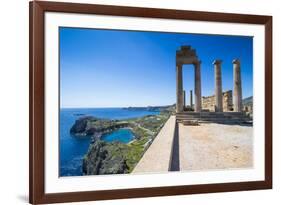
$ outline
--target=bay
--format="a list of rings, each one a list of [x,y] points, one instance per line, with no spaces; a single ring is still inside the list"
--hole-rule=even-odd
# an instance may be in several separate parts
[[[75,120],[83,116],[93,116],[99,118],[103,118],[115,120],[119,120],[140,117],[148,115],[156,115],[160,113],[156,111],[138,110],[118,108],[61,108],[60,113],[59,148],[59,176],[82,176],[82,160],[88,149],[91,141],[91,137],[76,137],[71,135],[69,131],[73,124],[74,124]],[[130,130],[126,129],[121,129],[102,136],[102,140],[109,142],[114,141],[119,141],[123,143],[127,143],[131,141],[134,137]]]

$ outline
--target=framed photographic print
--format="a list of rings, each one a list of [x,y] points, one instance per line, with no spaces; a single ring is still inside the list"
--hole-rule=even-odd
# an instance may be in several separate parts
[[[261,189],[270,189],[272,185],[272,16],[266,16],[160,9],[33,1],[30,5],[30,203],[48,203],[189,194]]]

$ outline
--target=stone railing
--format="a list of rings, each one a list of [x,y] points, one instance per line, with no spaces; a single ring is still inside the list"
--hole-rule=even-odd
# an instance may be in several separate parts
[[[135,173],[160,172],[165,172],[169,171],[170,168],[173,148],[174,137],[176,124],[176,117],[174,116],[170,116],[170,117],[167,121],[150,146],[143,156],[134,169],[132,173],[135,174]]]

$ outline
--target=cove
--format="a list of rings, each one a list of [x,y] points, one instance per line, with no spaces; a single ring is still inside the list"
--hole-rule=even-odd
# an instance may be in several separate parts
[[[112,119],[116,119],[118,120],[123,119],[127,119],[146,116],[149,115],[157,115],[160,113],[155,111],[137,110],[129,110],[121,108],[60,108],[60,136],[59,151],[60,171],[59,173],[60,177],[69,176],[82,176],[82,161],[84,156],[87,152],[89,148],[91,141],[91,137],[74,137],[70,134],[70,130],[72,126],[75,122],[81,115],[86,116],[94,116],[99,118]],[[130,142],[129,138],[126,143]],[[133,138],[133,132],[132,134],[132,140]]]
[[[101,138],[101,140],[108,142],[112,142],[117,141],[123,143],[128,143],[134,139],[134,136],[131,130],[123,128],[124,129],[119,129],[110,133],[102,135]]]

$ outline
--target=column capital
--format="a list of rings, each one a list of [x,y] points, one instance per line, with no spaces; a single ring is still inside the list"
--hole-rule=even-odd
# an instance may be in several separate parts
[[[182,63],[178,63],[177,61],[176,66],[177,67],[182,67],[184,65]]]
[[[235,59],[231,62],[234,64],[240,64],[240,60],[239,59]]]
[[[219,64],[223,63],[222,62],[222,60],[217,59],[215,60],[214,60],[212,64],[214,65]]]

